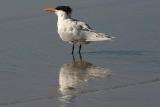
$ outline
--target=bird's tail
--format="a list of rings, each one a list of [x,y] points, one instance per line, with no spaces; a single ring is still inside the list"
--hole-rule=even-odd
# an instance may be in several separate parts
[[[91,36],[90,34],[89,36],[88,34],[87,41],[98,41],[111,40],[114,38],[116,38],[109,35],[102,33],[98,33],[92,32]]]

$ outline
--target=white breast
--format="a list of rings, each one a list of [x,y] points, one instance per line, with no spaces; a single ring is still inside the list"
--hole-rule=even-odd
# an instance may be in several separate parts
[[[77,30],[74,24],[76,23],[73,23],[69,20],[64,20],[60,22],[58,21],[57,25],[58,27],[58,32],[62,40],[69,42],[73,42],[74,41],[75,42],[79,40],[80,40],[80,34],[79,36],[80,32],[80,31]]]

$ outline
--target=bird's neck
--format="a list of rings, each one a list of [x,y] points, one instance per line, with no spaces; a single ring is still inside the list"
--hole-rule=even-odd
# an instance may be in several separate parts
[[[66,19],[71,18],[71,15],[63,14],[58,14],[58,23],[60,23],[66,20]]]
[[[70,16],[66,15],[58,15],[58,17],[57,26],[59,31],[62,27],[63,29],[64,23],[65,25],[66,20],[70,18]]]

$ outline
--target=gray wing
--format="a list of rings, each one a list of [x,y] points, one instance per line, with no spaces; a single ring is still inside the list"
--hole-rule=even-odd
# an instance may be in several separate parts
[[[101,41],[106,40],[110,40],[114,37],[112,37],[106,34],[102,33],[98,33],[92,29],[89,25],[84,22],[78,20],[72,19],[72,21],[74,24],[74,28],[78,30],[82,38],[86,40],[84,41]]]
[[[89,31],[93,32],[94,31],[89,25],[84,22],[74,19],[71,20],[74,21],[75,24],[77,29],[80,30]]]

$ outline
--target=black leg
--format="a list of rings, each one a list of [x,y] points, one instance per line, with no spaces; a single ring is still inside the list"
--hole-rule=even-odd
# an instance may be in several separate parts
[[[82,61],[82,56],[80,52],[79,55],[80,61]]]
[[[72,56],[74,53],[74,45],[73,43],[72,50]]]
[[[73,53],[72,56],[73,62],[75,62],[75,57]]]
[[[79,54],[81,54],[81,49],[82,47],[80,43],[79,48]]]

